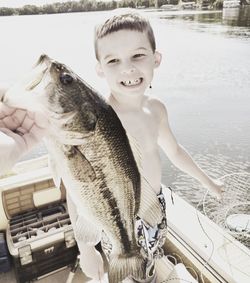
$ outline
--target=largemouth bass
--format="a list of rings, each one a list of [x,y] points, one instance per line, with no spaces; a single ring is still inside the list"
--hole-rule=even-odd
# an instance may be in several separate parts
[[[162,214],[157,197],[151,187],[143,177],[143,172],[140,168],[140,156],[138,147],[131,142],[117,115],[110,105],[91,87],[65,65],[51,59],[46,55],[42,55],[33,71],[24,81],[9,89],[5,96],[4,101],[7,105],[23,108],[38,109],[46,113],[50,123],[46,140],[48,151],[54,163],[54,175],[57,185],[61,180],[81,212],[92,225],[86,225],[82,238],[87,242],[91,242],[94,235],[100,235],[104,231],[112,245],[112,249],[109,259],[108,275],[110,283],[119,283],[129,275],[138,280],[146,280],[148,260],[142,254],[135,232],[135,222],[137,215],[153,227],[161,222]]]

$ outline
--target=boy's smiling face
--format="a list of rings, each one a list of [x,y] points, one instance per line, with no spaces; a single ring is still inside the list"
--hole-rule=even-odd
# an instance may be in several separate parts
[[[161,55],[157,52],[153,53],[149,40],[145,32],[126,30],[119,30],[108,35],[98,40],[98,46],[97,44],[99,61],[97,68],[97,72],[101,77],[105,77],[109,85],[112,94],[118,99],[120,95],[133,96],[143,95],[146,89],[150,84],[153,77],[154,68],[158,67],[161,61]]]

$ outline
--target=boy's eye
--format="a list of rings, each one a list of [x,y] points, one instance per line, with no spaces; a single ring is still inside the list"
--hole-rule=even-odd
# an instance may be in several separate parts
[[[113,64],[118,62],[118,59],[112,59],[108,61],[107,64]]]
[[[140,58],[145,56],[145,54],[141,54],[139,53],[134,55],[133,54],[133,58]]]

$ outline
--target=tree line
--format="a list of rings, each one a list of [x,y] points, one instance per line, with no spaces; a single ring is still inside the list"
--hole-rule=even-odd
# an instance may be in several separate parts
[[[63,2],[65,3],[58,2],[51,4],[47,4],[42,6],[30,5],[26,5],[20,8],[16,8],[0,7],[0,16],[21,15],[51,14],[60,13],[78,12],[95,11],[110,10],[118,8],[128,7],[135,8],[140,8],[144,7],[146,8],[150,7],[154,7],[156,1],[152,0],[138,0],[136,1],[124,0],[117,2],[115,1],[105,2],[93,0],[80,0],[82,1],[77,1]],[[159,6],[173,2],[179,1],[177,0],[158,0],[158,4]]]

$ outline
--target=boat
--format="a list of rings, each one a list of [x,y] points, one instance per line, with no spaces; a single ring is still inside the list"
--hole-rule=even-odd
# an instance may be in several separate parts
[[[241,5],[241,1],[239,0],[224,0],[223,3],[223,9],[226,8],[239,8]]]
[[[167,273],[182,274],[186,276],[191,276],[195,281],[188,281],[188,282],[211,283],[248,283],[250,276],[250,250],[217,225],[179,196],[172,192],[171,188],[164,187],[163,191],[166,200],[168,233],[167,239],[164,245],[164,251],[169,263]],[[43,196],[54,201],[61,199],[61,191],[57,188],[53,187],[52,175],[48,167],[48,161],[46,156],[35,160],[25,161],[16,165],[10,175],[6,176],[0,180],[0,231],[6,230],[8,226],[9,220],[6,212],[13,208],[11,198],[8,192],[12,189],[15,194],[20,194],[25,191],[30,192],[38,192],[32,202],[44,204]],[[62,281],[60,276],[53,272],[45,275],[52,281],[56,283]],[[57,273],[64,272],[64,281],[70,271],[68,267],[63,271],[59,268]],[[10,283],[15,281],[1,279],[4,275],[0,274],[0,281]],[[51,246],[45,251],[48,253],[54,252]],[[177,281],[171,280],[171,282],[187,282],[187,280],[180,280]],[[6,199],[10,202],[6,206]],[[40,191],[43,190],[44,194]]]
[[[186,9],[191,10],[196,9],[197,5],[196,6],[196,2],[187,0],[188,1],[185,1],[181,0],[179,3],[181,9],[185,9],[186,11]]]
[[[211,8],[211,4],[209,0],[203,0],[202,2],[201,0],[200,9],[203,10],[210,10]]]
[[[165,4],[161,6],[160,9],[168,11],[175,11],[179,10],[179,6],[177,5],[167,4]]]
[[[197,210],[183,199],[177,195],[173,196],[174,202],[171,201],[171,190],[166,191],[168,225],[169,229],[168,241],[166,244],[168,249],[174,253],[179,250],[181,255],[187,259],[186,265],[189,262],[199,275],[202,274],[210,283],[245,283],[249,282],[250,274],[250,250],[244,245],[238,241],[223,229],[213,222],[207,217]]]

